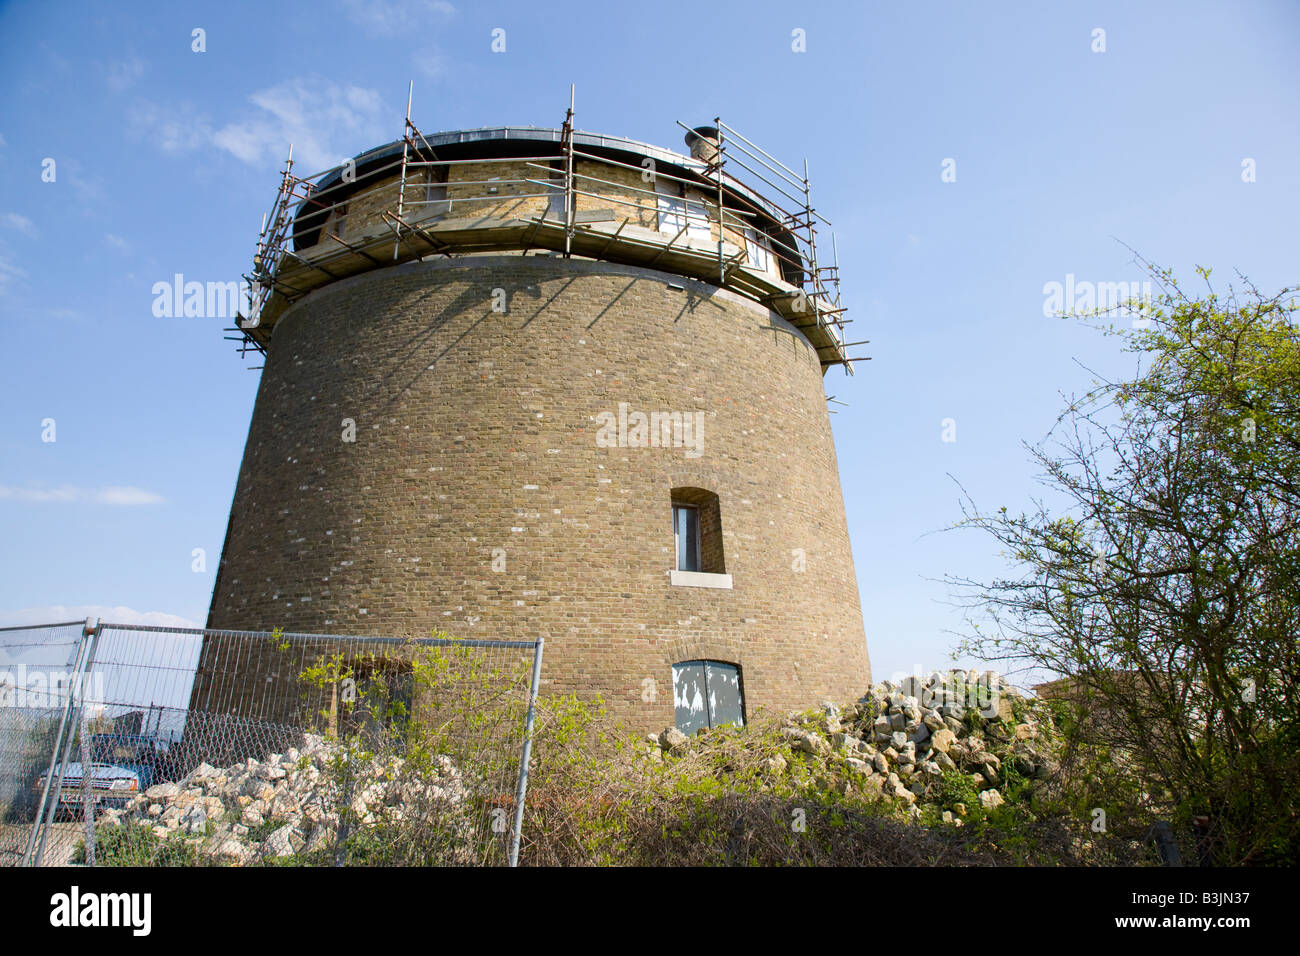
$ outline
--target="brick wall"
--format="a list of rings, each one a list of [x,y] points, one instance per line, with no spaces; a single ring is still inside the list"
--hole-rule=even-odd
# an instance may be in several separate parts
[[[500,161],[455,164],[448,167],[447,197],[452,200],[450,215],[454,218],[528,218],[543,214],[548,207],[549,195],[543,183],[549,182],[547,172],[536,167],[542,162]],[[489,184],[495,177],[499,182]]]
[[[748,711],[812,706],[825,698],[856,699],[869,684],[869,663],[819,362],[804,337],[774,314],[730,292],[654,270],[554,257],[470,256],[384,268],[324,287],[291,308],[277,324],[259,390],[209,619],[211,627],[403,636],[444,630],[458,637],[547,640],[543,692],[600,694],[636,726],[657,730],[672,723],[671,664],[704,657],[741,665]],[[718,494],[729,590],[672,586],[673,542],[670,512],[672,488],[701,488]],[[599,414],[618,414],[621,401],[633,411],[702,412],[701,454],[679,447],[599,447]],[[507,290],[509,312],[492,312],[493,289]],[[344,442],[344,418],[355,421],[355,442]],[[256,664],[232,679],[255,679]],[[195,695],[221,697],[196,684]]]
[[[575,208],[580,211],[611,209],[619,220],[626,219],[637,225],[651,229],[658,229],[658,203],[653,193],[654,185],[641,179],[641,172],[617,166],[580,159],[574,166],[579,176],[575,177],[575,188],[598,196],[578,195]],[[605,196],[618,199],[613,202]]]

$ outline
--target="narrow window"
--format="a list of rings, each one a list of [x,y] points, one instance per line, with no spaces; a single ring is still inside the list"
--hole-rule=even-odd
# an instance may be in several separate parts
[[[738,665],[719,661],[695,660],[673,664],[672,672],[676,728],[690,736],[703,728],[731,724],[744,725],[744,705],[740,670]]]
[[[696,572],[700,571],[701,557],[698,510],[696,506],[685,504],[674,504],[673,509],[674,533],[677,570]]]
[[[688,238],[698,239],[708,241],[712,236],[710,220],[704,202],[700,200],[694,200],[687,198],[686,203],[686,213],[688,228],[687,234]]]
[[[439,216],[447,214],[450,210],[450,204],[447,200],[447,184],[441,179],[442,175],[436,167],[427,167],[425,173],[424,204],[424,215],[431,216]]]
[[[413,702],[414,681],[411,665],[403,661],[356,663],[349,668],[351,676],[347,682],[334,685],[330,730],[341,735],[359,734],[370,743],[391,740],[391,735],[400,732],[409,716]]]
[[[347,202],[335,204],[333,217],[329,231],[334,235],[343,239],[346,226],[347,214]]]
[[[767,272],[770,267],[770,263],[767,236],[752,228],[745,228],[748,265],[760,271]]]
[[[565,168],[552,167],[550,174],[549,196],[546,217],[560,220],[566,222],[568,218],[566,205],[567,199],[565,187]]]
[[[686,225],[686,202],[681,196],[681,187],[677,182],[664,178],[656,178],[655,185],[658,215],[658,231],[674,236]]]
[[[672,489],[670,495],[672,510],[674,541],[674,570],[686,572],[698,572],[721,575],[726,573],[721,525],[720,504],[717,494],[701,488],[680,487]]]
[[[704,202],[698,199],[691,199],[684,196],[684,187],[677,181],[657,177],[655,186],[658,209],[658,231],[675,237],[685,226],[687,238],[709,240],[712,234],[710,221]]]

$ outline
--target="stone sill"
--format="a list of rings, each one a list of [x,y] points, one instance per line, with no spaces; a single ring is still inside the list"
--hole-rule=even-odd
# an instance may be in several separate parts
[[[733,586],[732,575],[724,574],[670,570],[670,584],[674,586],[697,587],[731,590]]]

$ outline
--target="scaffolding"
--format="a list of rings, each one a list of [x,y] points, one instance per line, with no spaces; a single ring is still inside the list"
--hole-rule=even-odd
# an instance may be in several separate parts
[[[522,130],[539,145],[535,155],[443,157],[450,133],[428,138],[411,119],[412,86],[401,140],[310,176],[297,175],[291,145],[270,212],[263,217],[251,271],[246,274],[250,308],[229,331],[242,352],[264,354],[275,319],[293,303],[320,286],[365,270],[428,257],[505,250],[594,258],[664,269],[731,289],[768,306],[806,334],[824,366],[841,365],[852,375],[855,360],[846,350],[863,342],[846,342],[837,253],[833,233],[831,265],[818,261],[819,228],[832,226],[814,207],[807,161],[800,175],[717,117],[712,127],[680,127],[706,143],[699,156],[686,157],[662,151],[671,170],[627,162],[622,155],[636,150],[603,145],[605,138],[579,133],[574,126],[574,90],[560,130]],[[542,211],[507,217],[490,215],[504,201],[546,200]],[[361,236],[348,224],[378,209],[382,227]],[[663,182],[680,193],[671,216],[663,214]],[[505,162],[522,171],[514,176],[492,176],[489,164]],[[579,211],[582,198],[615,208]],[[763,269],[750,261],[760,247]],[[707,231],[707,244],[694,234]]]
[[[829,228],[833,225],[813,208],[807,158],[803,163],[803,175],[799,175],[734,129],[715,116],[716,151],[706,166],[706,174],[717,183],[720,223],[734,222],[747,229],[745,222],[725,208],[726,185],[740,179],[725,172],[728,163],[779,193],[793,207],[788,209],[779,202],[766,198],[767,211],[777,213],[789,239],[784,241],[769,236],[776,257],[793,268],[802,277],[792,310],[806,315],[808,321],[791,323],[804,330],[815,328],[827,332],[840,350],[867,342],[844,342],[844,326],[852,322],[842,317],[846,311],[841,300],[837,247],[832,233],[832,265],[820,265],[817,253],[817,221]],[[721,241],[718,252],[720,285],[727,285],[729,262],[724,262]],[[844,357],[832,361],[842,364],[851,375],[853,358]],[[700,136],[700,130],[677,121],[677,125],[692,135]],[[770,303],[779,295],[763,297]]]

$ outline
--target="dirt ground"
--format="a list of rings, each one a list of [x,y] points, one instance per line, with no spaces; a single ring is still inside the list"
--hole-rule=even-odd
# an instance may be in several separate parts
[[[65,866],[70,864],[77,846],[84,838],[84,823],[63,818],[53,823],[42,861],[42,866]],[[0,824],[0,867],[16,866],[20,864],[30,832],[29,824]]]

